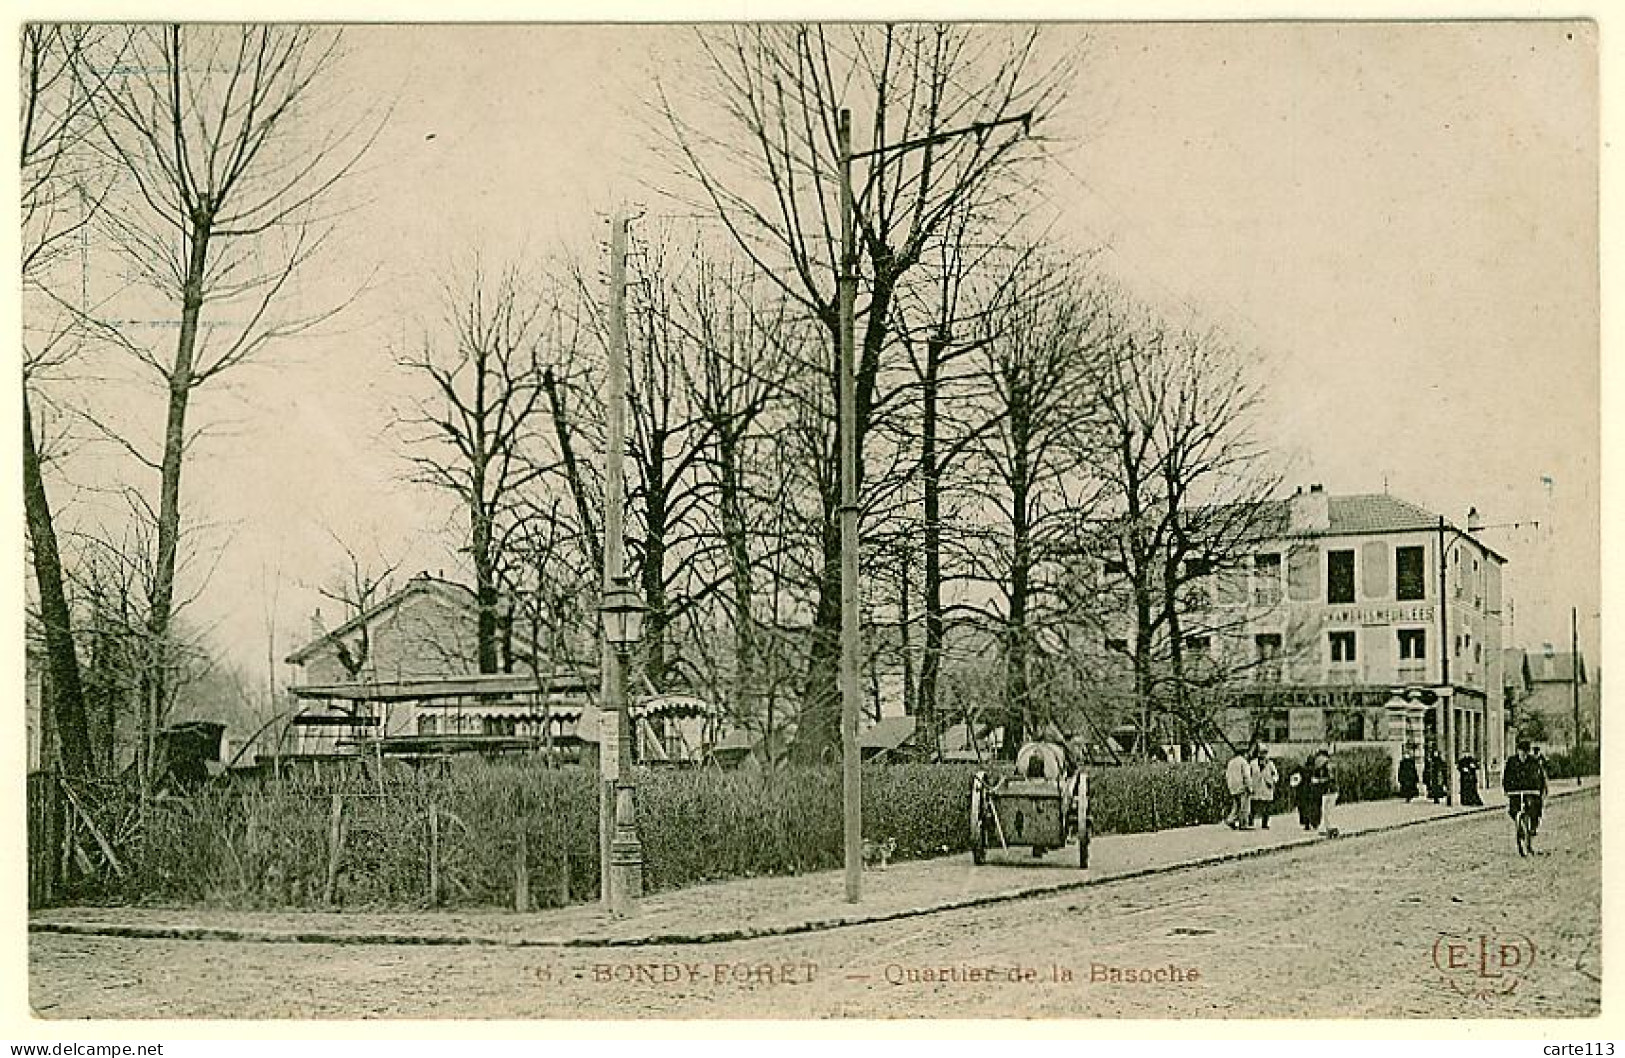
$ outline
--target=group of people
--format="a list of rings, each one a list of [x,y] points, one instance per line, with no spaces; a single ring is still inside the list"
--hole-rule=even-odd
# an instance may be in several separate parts
[[[1255,741],[1243,751],[1238,751],[1226,767],[1226,782],[1232,805],[1223,822],[1233,829],[1250,829],[1256,819],[1263,830],[1268,828],[1280,777],[1279,769],[1262,743]],[[1329,754],[1321,749],[1290,775],[1289,783],[1303,829],[1334,835],[1336,831],[1331,824],[1331,812],[1337,798],[1337,788]]]
[[[1436,804],[1449,798],[1449,766],[1440,752],[1435,748],[1429,750],[1419,775],[1414,756],[1407,754],[1400,762],[1398,775],[1400,794],[1407,802],[1417,799],[1425,786],[1428,799]],[[1467,807],[1478,807],[1484,804],[1479,788],[1480,765],[1474,756],[1469,753],[1461,756],[1457,762],[1459,776],[1460,804]],[[1532,753],[1538,757],[1538,748]]]

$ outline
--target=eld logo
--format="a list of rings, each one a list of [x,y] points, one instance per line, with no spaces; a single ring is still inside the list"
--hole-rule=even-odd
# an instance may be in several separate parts
[[[1433,963],[1455,991],[1470,998],[1485,998],[1513,993],[1523,976],[1535,964],[1536,948],[1532,941],[1522,935],[1480,934],[1474,937],[1440,934],[1432,948]]]

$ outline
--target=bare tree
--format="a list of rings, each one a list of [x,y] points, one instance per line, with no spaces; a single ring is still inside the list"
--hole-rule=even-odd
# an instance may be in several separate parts
[[[541,459],[538,410],[545,394],[544,367],[553,305],[527,289],[517,272],[509,268],[493,279],[476,266],[464,289],[447,286],[445,335],[425,339],[419,353],[399,356],[400,366],[425,378],[429,393],[401,421],[416,481],[451,494],[467,518],[467,551],[473,568],[478,609],[477,662],[480,673],[499,672],[501,627],[499,580],[505,564],[502,529],[522,508],[527,489],[549,469]]]
[[[401,565],[400,559],[368,558],[330,532],[344,554],[344,568],[326,584],[319,585],[316,590],[320,596],[339,605],[339,626],[366,614],[393,590],[391,580]],[[359,622],[351,636],[334,639],[334,647],[337,658],[351,680],[361,679],[371,656],[371,635],[368,622]]]
[[[1099,523],[1098,553],[1126,587],[1134,632],[1123,648],[1132,661],[1141,754],[1149,756],[1159,733],[1187,743],[1211,733],[1211,718],[1189,698],[1193,683],[1212,684],[1216,677],[1210,668],[1194,674],[1186,663],[1191,640],[1217,631],[1206,600],[1217,576],[1243,569],[1261,542],[1279,534],[1279,510],[1268,500],[1279,482],[1266,470],[1255,432],[1260,391],[1239,351],[1211,335],[1184,333],[1147,318],[1134,323],[1123,317],[1116,325],[1121,337],[1098,362],[1093,384],[1096,413],[1087,440],[1093,468],[1111,496],[1111,516]]]
[[[911,25],[830,28],[792,25],[733,28],[702,34],[711,93],[698,92],[684,108],[662,88],[660,104],[677,162],[747,256],[828,332],[828,353],[812,365],[830,394],[819,458],[831,468],[838,464],[834,417],[840,323],[835,284],[839,252],[836,123],[842,105],[869,121],[868,149],[918,142],[919,148],[872,165],[855,190],[862,273],[869,298],[857,307],[859,350],[856,383],[856,449],[862,454],[872,425],[898,397],[888,378],[892,364],[891,305],[909,276],[954,218],[969,208],[994,209],[1025,188],[1025,168],[1042,155],[1040,139],[992,135],[939,139],[941,132],[1030,111],[1040,131],[1068,82],[1067,65],[1044,65],[1035,58],[1036,34],[984,27]],[[819,470],[823,559],[799,745],[804,755],[819,756],[836,742],[839,599],[838,475]]]
[[[157,375],[165,390],[166,408],[160,475],[155,565],[148,615],[154,659],[148,725],[159,723],[165,699],[163,653],[174,611],[175,579],[181,520],[181,475],[188,442],[187,418],[193,391],[251,358],[268,344],[306,330],[335,314],[346,301],[312,308],[298,297],[294,277],[325,246],[335,219],[320,211],[383,127],[369,115],[324,126],[312,115],[340,108],[321,95],[340,53],[337,32],[289,25],[195,26],[142,26],[133,32],[125,69],[99,110],[103,144],[129,188],[117,208],[102,212],[105,232],[136,278],[177,310],[179,329],[172,351],[153,350],[126,333],[118,336],[126,350]]]
[[[1084,271],[1046,254],[1022,257],[1014,268],[1020,277],[1005,288],[1007,295],[985,321],[986,337],[976,357],[987,386],[988,429],[975,435],[974,451],[984,503],[980,507],[981,538],[968,577],[993,588],[995,604],[989,614],[997,629],[1003,656],[1004,752],[1013,755],[1037,720],[1032,684],[1032,659],[1040,636],[1065,615],[1060,585],[1065,573],[1064,559],[1076,550],[1076,533],[1098,504],[1099,481],[1079,469],[1071,443],[1092,416],[1094,363],[1111,340],[1102,296],[1091,289]]]
[[[20,124],[22,274],[31,310],[24,331],[22,394],[24,504],[50,678],[50,701],[63,771],[73,777],[91,773],[94,764],[84,692],[57,534],[44,473],[45,457],[34,423],[33,389],[38,380],[77,354],[83,338],[78,319],[46,279],[52,265],[96,214],[108,186],[88,141],[95,129],[95,109],[107,90],[105,67],[100,70],[90,57],[111,34],[85,26],[29,24],[22,29]]]

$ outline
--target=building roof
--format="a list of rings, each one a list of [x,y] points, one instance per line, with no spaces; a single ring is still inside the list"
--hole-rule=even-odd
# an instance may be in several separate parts
[[[1327,495],[1327,527],[1293,532],[1286,528],[1290,523],[1291,498],[1271,502],[1277,509],[1272,518],[1267,516],[1265,522],[1274,521],[1280,526],[1281,535],[1298,535],[1316,537],[1426,531],[1438,531],[1442,516],[1418,505],[1387,493],[1376,494]],[[1494,559],[1504,563],[1505,558],[1468,531],[1454,525],[1446,519],[1443,523],[1444,527],[1471,541]]]
[[[1576,655],[1571,652],[1547,652],[1535,651],[1527,654],[1530,676],[1533,683],[1569,683],[1573,679]],[[1578,682],[1584,684],[1588,682],[1586,665],[1583,653],[1578,656]]]
[[[1437,529],[1439,522],[1439,516],[1411,503],[1388,494],[1329,496],[1330,532],[1342,534],[1407,531]]]
[[[409,580],[402,588],[371,607],[304,645],[287,656],[285,661],[290,664],[302,665],[311,657],[349,633],[373,621],[417,595],[428,592],[436,593],[477,615],[478,605],[476,593],[462,585],[421,573]]]
[[[317,700],[374,701],[424,701],[484,696],[498,696],[506,698],[533,698],[539,695],[537,677],[528,673],[506,673],[502,674],[476,674],[396,680],[371,680],[321,685],[301,685],[288,688],[297,698]],[[589,677],[565,672],[543,680],[542,686],[551,696],[587,694],[595,685]]]
[[[1510,685],[1511,681],[1516,677],[1527,688],[1532,678],[1528,657],[1525,651],[1520,648],[1504,648],[1503,653],[1503,683]]]
[[[882,719],[859,735],[860,750],[890,751],[900,747],[913,736],[916,729],[916,718],[912,716],[901,716]]]

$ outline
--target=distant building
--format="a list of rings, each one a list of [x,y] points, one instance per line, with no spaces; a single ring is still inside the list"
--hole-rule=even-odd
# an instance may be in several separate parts
[[[499,654],[505,672],[479,673],[477,641],[478,604],[474,592],[461,585],[421,573],[387,598],[329,631],[313,627],[314,638],[286,658],[301,671],[288,690],[303,704],[291,723],[292,739],[283,749],[295,757],[346,755],[362,747],[413,758],[451,752],[529,752],[545,748],[566,759],[582,759],[599,745],[605,714],[597,708],[598,664],[564,659],[538,665],[527,648],[515,643],[509,623],[502,620]],[[715,709],[699,699],[682,695],[635,696],[631,714],[636,723],[636,752],[643,761],[700,760],[717,735]]]
[[[1576,705],[1578,700],[1581,742],[1594,741],[1599,730],[1600,674],[1589,671],[1583,654],[1554,650],[1552,644],[1544,644],[1540,651],[1526,653],[1529,682],[1528,694],[1517,715],[1521,717],[1539,716],[1538,729],[1545,735],[1535,740],[1549,750],[1565,749],[1574,744]]]
[[[1223,672],[1210,692],[1209,708],[1227,739],[1239,745],[1255,737],[1298,754],[1326,745],[1380,744],[1395,758],[1437,747],[1451,760],[1471,751],[1491,774],[1499,774],[1504,745],[1501,603],[1502,557],[1465,530],[1410,502],[1386,494],[1332,495],[1315,486],[1268,506],[1257,520],[1256,543],[1230,567],[1202,577],[1184,616],[1183,655],[1188,672]],[[1127,641],[1121,628],[1105,643],[1105,655],[1123,655]]]

